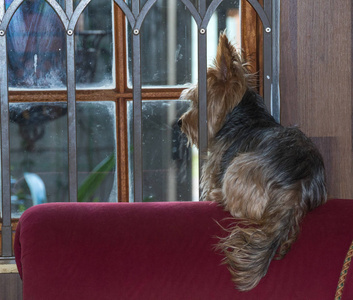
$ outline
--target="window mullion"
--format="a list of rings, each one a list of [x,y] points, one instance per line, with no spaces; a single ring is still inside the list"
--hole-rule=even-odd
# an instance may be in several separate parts
[[[66,36],[67,58],[67,99],[68,115],[67,119],[68,123],[68,156],[69,184],[69,202],[77,202],[78,183],[77,182],[77,143],[76,108],[76,87],[75,64],[75,41],[73,32],[68,31]],[[66,14],[71,17],[73,13],[73,0],[66,0]]]
[[[141,82],[141,40],[139,32],[137,30],[137,34],[133,34],[132,42],[133,64],[133,121],[133,144],[134,150],[133,154],[134,159],[133,163],[134,177],[134,202],[142,202],[143,196],[143,174],[142,147],[142,105]],[[137,16],[139,15],[139,0],[135,0],[137,1],[132,1],[132,10],[134,15]]]
[[[10,147],[9,124],[8,78],[7,69],[7,57],[6,50],[7,52],[6,34],[0,36],[0,55],[1,59],[0,68],[0,81],[1,113],[1,178],[2,200],[2,226],[1,230],[2,238],[2,256],[7,257],[12,256],[12,243],[11,220],[11,191],[10,168]],[[4,7],[0,10],[4,13]]]
[[[199,134],[198,142],[199,152],[199,163],[200,175],[201,171],[203,162],[207,155],[208,136],[207,117],[207,53],[207,41],[206,28],[199,28],[198,39],[198,87],[199,103],[198,101],[199,109],[199,118],[198,122]],[[198,7],[200,14],[204,17],[206,13],[206,0],[199,0]]]
[[[271,27],[266,27],[268,28],[263,28],[264,33],[263,34],[264,39],[263,42],[263,51],[264,58],[263,62],[264,62],[263,66],[264,72],[264,100],[266,105],[271,113],[272,113],[271,97],[272,81],[272,37],[271,33],[272,29]],[[264,0],[264,10],[269,20],[273,20],[272,19],[271,0]]]

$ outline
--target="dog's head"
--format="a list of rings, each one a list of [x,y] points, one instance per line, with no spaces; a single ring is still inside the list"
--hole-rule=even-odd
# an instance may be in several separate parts
[[[207,103],[208,125],[208,137],[210,141],[221,128],[225,121],[226,117],[241,100],[244,94],[248,88],[251,77],[247,69],[247,65],[245,64],[235,48],[228,40],[223,32],[219,38],[217,53],[213,66],[209,67],[207,71]],[[181,129],[188,137],[189,143],[198,145],[198,88],[197,85],[183,91],[181,95],[181,99],[192,101],[190,108],[180,119],[178,123]]]

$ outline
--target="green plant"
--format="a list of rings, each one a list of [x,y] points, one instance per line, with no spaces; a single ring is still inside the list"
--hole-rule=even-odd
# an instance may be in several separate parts
[[[115,153],[113,153],[107,157],[96,166],[92,171],[90,175],[86,177],[80,186],[78,190],[78,197],[77,202],[87,202],[92,197],[95,192],[99,187],[109,172],[115,167],[116,163],[115,157]],[[99,199],[95,197],[92,202],[99,202]]]

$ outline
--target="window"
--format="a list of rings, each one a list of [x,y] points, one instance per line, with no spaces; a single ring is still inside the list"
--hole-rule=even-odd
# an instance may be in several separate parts
[[[188,148],[175,122],[188,107],[188,102],[177,100],[186,83],[199,81],[199,71],[212,61],[215,54],[219,32],[226,29],[229,36],[251,61],[254,72],[259,72],[259,91],[267,96],[272,77],[266,85],[266,67],[262,68],[264,57],[271,58],[266,51],[262,55],[262,44],[267,44],[271,19],[265,14],[271,11],[270,1],[265,0],[262,8],[258,1],[233,0],[229,1],[199,1],[176,0],[120,1],[103,0],[99,1],[1,0],[0,5],[0,79],[2,114],[2,188],[4,192],[2,202],[2,256],[12,256],[10,240],[18,219],[24,210],[33,205],[46,202],[77,201],[93,202],[142,201],[198,201],[198,176],[199,160],[197,150]],[[200,30],[201,20],[195,12],[207,9],[209,20],[204,32]],[[199,65],[198,53],[207,39],[205,65]],[[271,68],[271,60],[264,64]],[[8,105],[8,113],[2,109]]]

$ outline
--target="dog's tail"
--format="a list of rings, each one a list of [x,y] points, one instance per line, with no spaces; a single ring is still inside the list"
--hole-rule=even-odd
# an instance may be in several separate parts
[[[238,289],[244,291],[254,288],[266,274],[269,266],[273,258],[280,259],[287,253],[296,239],[300,229],[299,224],[303,216],[303,210],[293,206],[286,209],[273,207],[270,205],[265,210],[262,220],[237,220],[237,225],[230,229],[227,229],[228,233],[227,237],[221,239],[217,247],[225,253],[225,258],[224,262],[228,265],[233,280]]]

